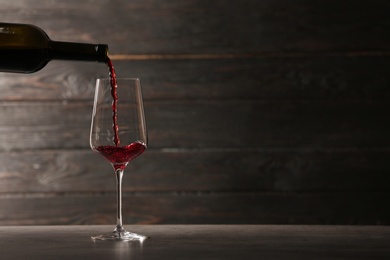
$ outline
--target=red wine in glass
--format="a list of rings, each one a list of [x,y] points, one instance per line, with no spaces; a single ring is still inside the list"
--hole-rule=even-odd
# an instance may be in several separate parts
[[[109,161],[113,166],[115,170],[120,169],[124,170],[127,164],[145,151],[146,147],[143,143],[137,142],[135,142],[131,144],[126,146],[109,146],[111,145],[103,146],[98,146],[95,150],[99,153]]]

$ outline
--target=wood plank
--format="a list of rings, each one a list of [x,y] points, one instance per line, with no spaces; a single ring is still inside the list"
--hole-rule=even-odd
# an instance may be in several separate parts
[[[251,259],[292,260],[333,259],[344,259],[365,260],[369,259],[386,260],[390,259],[390,226],[372,226],[288,225],[137,225],[125,226],[128,230],[151,237],[143,242],[115,243],[89,240],[91,235],[105,233],[113,229],[112,225],[42,226],[0,226],[0,234],[4,238],[0,245],[0,250],[4,259],[20,259],[39,260],[43,259],[72,260],[83,260],[88,259],[101,260],[146,259],[144,260],[163,259],[176,260],[180,259],[193,260],[205,259],[224,260]]]
[[[297,101],[258,101],[254,100],[242,101],[229,100],[224,102],[209,100],[187,101],[145,102],[147,124],[149,129],[150,148],[264,148],[268,147],[343,148],[389,148],[390,138],[388,134],[390,126],[390,120],[388,116],[389,102],[385,101]],[[2,102],[0,106],[0,138],[1,150],[89,148],[89,133],[92,104],[88,102],[71,102],[67,103],[47,102],[42,103],[28,102]]]
[[[114,61],[118,77],[140,77],[143,87],[144,100],[175,99],[264,99],[304,99],[329,100],[388,99],[390,95],[389,78],[390,57],[318,57],[316,58],[278,58],[244,59],[200,60],[162,60],[140,61]],[[51,62],[40,72],[29,75],[5,73],[0,73],[0,100],[66,100],[92,100],[96,78],[108,76],[106,66],[102,64],[75,62]]]
[[[368,1],[360,1],[346,0],[341,2],[334,0],[315,2],[303,0],[292,1],[286,0],[269,0],[265,1],[249,0],[237,0],[233,1],[217,0],[212,1],[200,0],[176,1],[178,0],[163,1],[155,0],[115,1],[115,4],[108,0],[96,2],[75,0],[67,1],[47,1],[38,5],[28,0],[2,1],[0,13],[3,21],[37,24],[44,29],[50,37],[56,40],[94,42],[108,43],[112,53],[120,54],[127,53],[222,53],[275,52],[318,52],[341,51],[389,51],[390,37],[385,32],[389,31],[388,15],[390,8],[389,2],[384,0]]]
[[[390,193],[357,193],[341,192],[339,193],[256,193],[204,194],[200,193],[186,194],[167,194],[163,193],[149,194],[124,194],[124,224],[140,223],[145,224],[328,224],[389,225],[390,211],[388,204]],[[53,196],[49,197],[39,194],[33,197],[20,196],[0,198],[0,225],[35,225],[114,224],[116,208],[115,195],[104,196],[75,194],[71,194],[67,196]]]
[[[141,156],[132,162],[127,168],[123,184],[123,190],[127,192],[230,192],[259,191],[279,191],[314,192],[318,191],[339,192],[388,192],[389,174],[390,168],[388,161],[390,151],[370,150],[325,150],[319,151],[292,149],[288,150],[265,150],[261,151],[241,150],[160,150],[149,149]],[[50,150],[48,151],[36,151],[0,153],[0,193],[4,194],[8,193],[55,192],[59,193],[102,192],[115,192],[115,179],[111,166],[98,155],[89,150]]]

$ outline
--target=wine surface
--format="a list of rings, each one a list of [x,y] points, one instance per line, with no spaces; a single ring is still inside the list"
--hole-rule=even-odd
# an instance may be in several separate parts
[[[145,151],[146,147],[143,143],[139,142],[134,142],[129,145],[125,146],[99,146],[93,149],[96,151],[113,164],[114,168],[116,169],[121,168],[119,169],[124,169],[128,163],[129,162],[141,154]]]

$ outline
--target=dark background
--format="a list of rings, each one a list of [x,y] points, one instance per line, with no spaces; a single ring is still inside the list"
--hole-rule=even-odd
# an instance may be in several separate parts
[[[56,1],[0,0],[0,17],[3,22],[31,23],[43,28],[52,39],[63,41],[107,43],[119,77],[140,77],[143,84],[147,124],[149,129],[149,150],[129,165],[124,178],[124,223],[162,224],[175,223],[206,223],[361,224],[390,224],[390,114],[390,1],[232,0],[146,0]],[[42,71],[29,75],[0,73],[0,225],[93,224],[115,224],[115,178],[109,164],[89,149],[89,132],[95,79],[109,75],[104,64],[52,61]]]

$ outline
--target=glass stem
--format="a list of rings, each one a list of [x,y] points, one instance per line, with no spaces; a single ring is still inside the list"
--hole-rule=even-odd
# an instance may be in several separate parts
[[[119,168],[115,170],[116,179],[116,183],[117,187],[116,186],[117,198],[117,222],[115,231],[120,232],[124,231],[122,220],[122,184],[123,170]]]

